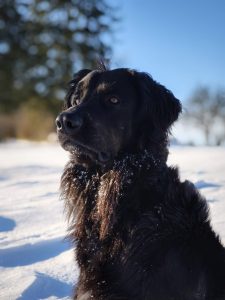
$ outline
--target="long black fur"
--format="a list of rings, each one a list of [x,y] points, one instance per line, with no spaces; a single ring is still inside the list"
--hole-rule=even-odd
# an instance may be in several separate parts
[[[177,168],[168,167],[166,163],[168,152],[167,146],[169,128],[178,117],[181,110],[181,105],[171,92],[144,73],[122,69],[118,72],[128,73],[132,78],[132,83],[137,93],[138,102],[137,129],[133,134],[128,148],[124,147],[118,153],[108,167],[78,163],[73,154],[65,169],[61,183],[62,195],[65,200],[68,217],[70,221],[70,236],[76,246],[76,257],[80,270],[80,274],[74,299],[83,300],[134,300],[225,300],[225,252],[218,237],[211,228],[207,203],[190,181],[181,182]],[[85,70],[78,73],[71,82],[66,101],[66,109],[71,109],[70,99],[81,79],[92,71]],[[107,71],[101,71],[101,77]]]

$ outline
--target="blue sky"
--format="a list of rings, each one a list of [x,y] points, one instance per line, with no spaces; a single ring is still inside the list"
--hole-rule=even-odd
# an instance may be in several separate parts
[[[114,67],[129,67],[148,72],[158,81],[173,91],[174,94],[183,101],[187,99],[195,88],[199,85],[208,85],[213,88],[225,86],[225,0],[129,0],[111,1],[111,2],[119,7],[119,13],[121,20],[115,33],[116,41],[113,46],[114,48],[114,53],[113,57]]]

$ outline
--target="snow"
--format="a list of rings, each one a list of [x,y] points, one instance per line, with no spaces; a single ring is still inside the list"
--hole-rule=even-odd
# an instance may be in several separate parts
[[[63,211],[63,203],[59,198],[59,184],[63,168],[68,159],[68,154],[56,144],[42,143],[34,143],[22,141],[13,141],[0,144],[0,257],[0,300],[20,299],[24,300],[53,299],[70,299],[78,274],[78,270],[73,258],[72,245],[65,239],[67,224]],[[207,197],[211,210],[212,223],[216,232],[220,234],[223,242],[225,242],[225,148],[187,147],[174,146],[170,148],[169,165],[179,165],[182,180],[189,179],[198,187],[203,195]]]

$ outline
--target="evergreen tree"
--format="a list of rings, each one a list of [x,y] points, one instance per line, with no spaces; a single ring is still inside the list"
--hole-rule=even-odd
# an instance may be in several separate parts
[[[115,14],[115,10],[103,0],[74,0],[70,1],[56,0],[49,1],[43,0],[6,0],[0,2],[0,80],[1,84],[0,103],[0,112],[12,112],[25,103],[32,100],[41,103],[47,110],[55,112],[61,104],[58,100],[63,98],[63,89],[73,73],[83,67],[88,68],[93,66],[99,57],[108,57],[111,52],[111,48],[109,44],[109,38],[112,26],[116,20]]]

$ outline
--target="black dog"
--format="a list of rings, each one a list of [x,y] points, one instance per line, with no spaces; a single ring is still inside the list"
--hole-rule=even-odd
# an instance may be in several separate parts
[[[206,201],[189,181],[181,182],[177,170],[166,165],[168,153],[167,147],[169,130],[181,111],[181,104],[170,91],[156,82],[147,74],[128,69],[109,70],[83,70],[77,73],[72,81],[66,98],[65,111],[60,114],[56,121],[59,140],[63,148],[71,152],[71,158],[62,177],[62,191],[71,222],[71,236],[76,246],[76,256],[80,269],[80,275],[74,299],[117,300],[115,299],[156,300],[225,300],[225,251],[218,238],[211,228]]]

